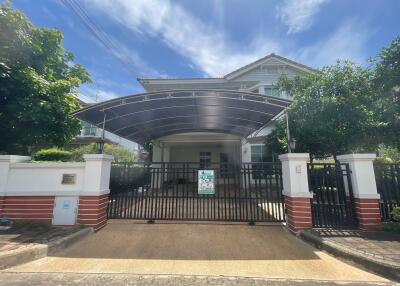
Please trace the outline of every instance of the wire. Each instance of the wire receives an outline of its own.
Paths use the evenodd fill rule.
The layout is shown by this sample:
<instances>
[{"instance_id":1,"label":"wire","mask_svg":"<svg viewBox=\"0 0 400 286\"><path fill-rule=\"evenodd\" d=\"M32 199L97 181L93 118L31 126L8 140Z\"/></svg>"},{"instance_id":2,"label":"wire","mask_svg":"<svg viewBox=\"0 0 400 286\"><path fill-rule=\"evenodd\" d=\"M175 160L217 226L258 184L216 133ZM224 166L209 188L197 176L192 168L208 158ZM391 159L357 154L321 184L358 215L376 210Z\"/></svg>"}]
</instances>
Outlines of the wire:
<instances>
[{"instance_id":1,"label":"wire","mask_svg":"<svg viewBox=\"0 0 400 286\"><path fill-rule=\"evenodd\" d=\"M109 52L116 58L117 58L124 67L128 72L132 73L132 66L128 64L125 60L125 58L130 59L122 50L122 49L116 46L110 36L92 20L84 8L77 1L73 0L61 0L65 7L71 10L83 23L86 27L94 36L107 50Z\"/></svg>"}]
</instances>

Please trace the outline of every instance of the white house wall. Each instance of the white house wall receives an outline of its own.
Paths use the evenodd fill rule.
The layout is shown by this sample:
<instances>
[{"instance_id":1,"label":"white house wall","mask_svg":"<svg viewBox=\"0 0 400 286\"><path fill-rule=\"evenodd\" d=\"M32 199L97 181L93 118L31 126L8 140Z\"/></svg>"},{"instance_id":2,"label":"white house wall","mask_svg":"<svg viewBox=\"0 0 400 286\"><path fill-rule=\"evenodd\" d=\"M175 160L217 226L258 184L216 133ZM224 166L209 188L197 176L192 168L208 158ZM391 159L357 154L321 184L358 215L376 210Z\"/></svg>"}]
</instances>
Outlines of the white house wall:
<instances>
[{"instance_id":1,"label":"white house wall","mask_svg":"<svg viewBox=\"0 0 400 286\"><path fill-rule=\"evenodd\" d=\"M282 63L280 67L276 66L272 66L268 65L262 66L257 67L247 72L232 80L233 81L255 81L264 84L269 85L276 84L280 76L283 74L292 79L297 73L294 69L289 66L285 66L283 69Z\"/></svg>"}]
</instances>

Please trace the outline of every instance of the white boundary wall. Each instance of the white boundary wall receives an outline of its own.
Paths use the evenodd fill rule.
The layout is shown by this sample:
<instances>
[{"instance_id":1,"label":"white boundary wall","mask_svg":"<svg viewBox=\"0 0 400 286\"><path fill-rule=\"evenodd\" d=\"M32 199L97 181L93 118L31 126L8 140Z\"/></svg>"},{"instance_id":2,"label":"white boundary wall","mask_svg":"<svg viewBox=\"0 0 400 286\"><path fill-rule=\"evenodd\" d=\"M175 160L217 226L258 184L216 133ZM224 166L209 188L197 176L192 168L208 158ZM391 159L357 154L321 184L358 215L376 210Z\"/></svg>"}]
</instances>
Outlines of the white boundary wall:
<instances>
[{"instance_id":1,"label":"white boundary wall","mask_svg":"<svg viewBox=\"0 0 400 286\"><path fill-rule=\"evenodd\" d=\"M101 195L109 193L109 183L111 162L113 158L112 156L100 154L86 154L84 157L86 162L25 162L31 159L26 156L0 155L0 196L60 196ZM62 184L63 174L76 176L74 184Z\"/></svg>"}]
</instances>

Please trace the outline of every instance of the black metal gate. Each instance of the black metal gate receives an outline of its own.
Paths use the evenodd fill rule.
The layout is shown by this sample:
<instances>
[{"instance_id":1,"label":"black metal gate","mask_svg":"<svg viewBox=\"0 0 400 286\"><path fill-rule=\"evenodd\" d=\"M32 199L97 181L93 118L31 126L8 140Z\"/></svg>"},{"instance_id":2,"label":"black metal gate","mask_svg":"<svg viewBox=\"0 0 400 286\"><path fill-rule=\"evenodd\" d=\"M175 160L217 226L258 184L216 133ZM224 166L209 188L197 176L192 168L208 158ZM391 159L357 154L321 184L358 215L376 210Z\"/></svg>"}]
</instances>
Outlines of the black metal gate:
<instances>
[{"instance_id":1,"label":"black metal gate","mask_svg":"<svg viewBox=\"0 0 400 286\"><path fill-rule=\"evenodd\" d=\"M311 206L312 210L312 221L314 227L324 227L347 228L355 227L357 223L355 212L354 200L350 174L349 164L341 164L309 163L308 167L309 185L310 189L313 193L313 197Z\"/></svg>"},{"instance_id":2,"label":"black metal gate","mask_svg":"<svg viewBox=\"0 0 400 286\"><path fill-rule=\"evenodd\" d=\"M391 213L395 207L400 206L400 164L396 164L394 163L390 164L376 163L374 166L375 175L378 193L380 194L380 205L381 217L383 221L391 220Z\"/></svg>"},{"instance_id":3,"label":"black metal gate","mask_svg":"<svg viewBox=\"0 0 400 286\"><path fill-rule=\"evenodd\" d=\"M285 221L282 191L281 165L273 163L245 163L237 165L233 165L226 163L207 163L207 166L202 166L198 163L153 163L112 164L110 184L110 197L108 209L108 218L113 219L179 220L205 220L228 221L247 221L251 222L262 221ZM215 194L207 195L198 194L198 173L200 168L214 171Z\"/></svg>"}]
</instances>

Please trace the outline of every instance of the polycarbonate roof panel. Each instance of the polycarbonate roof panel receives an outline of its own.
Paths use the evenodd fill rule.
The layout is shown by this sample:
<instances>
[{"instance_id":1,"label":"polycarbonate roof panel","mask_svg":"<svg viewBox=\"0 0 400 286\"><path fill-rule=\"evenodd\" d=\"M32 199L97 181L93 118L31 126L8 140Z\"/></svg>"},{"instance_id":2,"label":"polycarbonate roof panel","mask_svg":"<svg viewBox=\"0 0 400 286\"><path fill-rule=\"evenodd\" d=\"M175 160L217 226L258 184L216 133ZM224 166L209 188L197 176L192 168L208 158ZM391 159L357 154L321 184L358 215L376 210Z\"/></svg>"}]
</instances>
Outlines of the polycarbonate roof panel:
<instances>
[{"instance_id":1,"label":"polycarbonate roof panel","mask_svg":"<svg viewBox=\"0 0 400 286\"><path fill-rule=\"evenodd\" d=\"M82 120L88 122L101 128L105 122L105 130L141 144L168 135L190 132L213 132L233 134L246 137L265 125L291 103L291 101L279 98L244 92L225 90L173 90L148 93L134 95L94 104L74 112L73 114Z\"/></svg>"}]
</instances>

